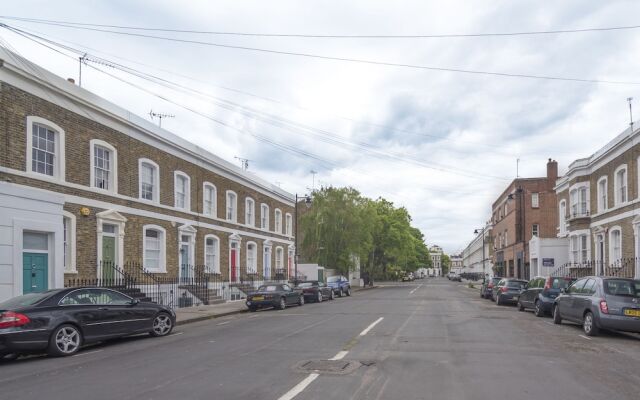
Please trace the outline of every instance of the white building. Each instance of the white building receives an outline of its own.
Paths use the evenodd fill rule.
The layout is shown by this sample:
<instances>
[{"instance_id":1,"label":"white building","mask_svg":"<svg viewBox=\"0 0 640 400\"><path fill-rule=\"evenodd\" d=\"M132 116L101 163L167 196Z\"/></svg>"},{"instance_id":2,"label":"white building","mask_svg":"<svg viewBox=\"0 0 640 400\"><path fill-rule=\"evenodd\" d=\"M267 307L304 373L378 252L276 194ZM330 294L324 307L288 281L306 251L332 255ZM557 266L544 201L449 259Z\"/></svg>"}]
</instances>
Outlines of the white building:
<instances>
[{"instance_id":1,"label":"white building","mask_svg":"<svg viewBox=\"0 0 640 400\"><path fill-rule=\"evenodd\" d=\"M436 245L432 245L429 249L432 261L432 266L429 270L429 276L442 276L442 258L443 252L442 248Z\"/></svg>"},{"instance_id":2,"label":"white building","mask_svg":"<svg viewBox=\"0 0 640 400\"><path fill-rule=\"evenodd\" d=\"M492 245L491 238L492 230L490 225L487 225L482 231L477 234L475 238L471 241L463 251L462 255L463 261L463 273L484 273L493 276L492 251ZM484 254L483 251L483 235L484 237Z\"/></svg>"},{"instance_id":3,"label":"white building","mask_svg":"<svg viewBox=\"0 0 640 400\"><path fill-rule=\"evenodd\" d=\"M534 236L529 243L529 251L530 267L529 276L533 278L537 276L548 276L558 267L568 262L568 255L567 251L568 245L568 238L541 238Z\"/></svg>"},{"instance_id":4,"label":"white building","mask_svg":"<svg viewBox=\"0 0 640 400\"><path fill-rule=\"evenodd\" d=\"M454 255L450 257L451 266L450 264L450 271L456 274L459 274L463 272L463 265L464 265L462 256L460 255Z\"/></svg>"}]
</instances>

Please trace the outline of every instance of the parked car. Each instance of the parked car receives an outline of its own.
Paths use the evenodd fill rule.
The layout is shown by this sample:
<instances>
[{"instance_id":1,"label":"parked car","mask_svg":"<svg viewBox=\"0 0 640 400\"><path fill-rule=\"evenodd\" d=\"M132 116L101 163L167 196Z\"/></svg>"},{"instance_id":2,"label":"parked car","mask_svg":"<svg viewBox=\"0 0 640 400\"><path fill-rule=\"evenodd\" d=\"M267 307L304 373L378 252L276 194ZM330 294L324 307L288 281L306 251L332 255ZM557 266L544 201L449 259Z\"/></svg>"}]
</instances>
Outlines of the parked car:
<instances>
[{"instance_id":1,"label":"parked car","mask_svg":"<svg viewBox=\"0 0 640 400\"><path fill-rule=\"evenodd\" d=\"M450 271L449 273L448 271L447 277L449 280L456 275L455 273Z\"/></svg>"},{"instance_id":2,"label":"parked car","mask_svg":"<svg viewBox=\"0 0 640 400\"><path fill-rule=\"evenodd\" d=\"M53 356L67 356L75 354L84 344L135 334L148 333L152 336L165 336L172 332L177 317L171 308L149 302L141 302L118 291L104 288L84 287L78 288L56 289L38 293L31 293L15 297L0 303L0 358L16 356L20 354L45 352Z\"/></svg>"},{"instance_id":3,"label":"parked car","mask_svg":"<svg viewBox=\"0 0 640 400\"><path fill-rule=\"evenodd\" d=\"M247 295L246 304L250 311L255 311L260 308L269 308L271 307L283 310L289 305L304 305L304 301L305 297L300 290L296 290L287 284L269 284L260 286L257 290Z\"/></svg>"},{"instance_id":4,"label":"parked car","mask_svg":"<svg viewBox=\"0 0 640 400\"><path fill-rule=\"evenodd\" d=\"M302 282L295 288L303 293L305 301L321 302L326 299L333 300L334 298L334 293L331 287L327 286L325 283L317 281L305 281L307 282Z\"/></svg>"},{"instance_id":5,"label":"parked car","mask_svg":"<svg viewBox=\"0 0 640 400\"><path fill-rule=\"evenodd\" d=\"M401 280L402 282L409 281L413 281L414 279L412 274L403 274Z\"/></svg>"},{"instance_id":6,"label":"parked car","mask_svg":"<svg viewBox=\"0 0 640 400\"><path fill-rule=\"evenodd\" d=\"M341 275L337 275L335 276L331 276L327 278L327 285L333 289L334 293L341 297L344 295L349 296L351 295L351 291L350 284L347 278Z\"/></svg>"},{"instance_id":7,"label":"parked car","mask_svg":"<svg viewBox=\"0 0 640 400\"><path fill-rule=\"evenodd\" d=\"M462 277L459 275L458 274L454 274L450 279L451 281L455 281L460 282L462 281Z\"/></svg>"},{"instance_id":8,"label":"parked car","mask_svg":"<svg viewBox=\"0 0 640 400\"><path fill-rule=\"evenodd\" d=\"M536 277L531 279L521 294L518 301L518 308L520 312L526 309L533 309L536 316L540 317L551 314L553 304L556 298L561 292L562 289L566 289L575 280L568 277Z\"/></svg>"},{"instance_id":9,"label":"parked car","mask_svg":"<svg viewBox=\"0 0 640 400\"><path fill-rule=\"evenodd\" d=\"M527 283L527 281L523 280L516 279L510 278L502 278L494 288L492 293L497 305L502 305L508 303L516 303L519 299L520 293Z\"/></svg>"},{"instance_id":10,"label":"parked car","mask_svg":"<svg viewBox=\"0 0 640 400\"><path fill-rule=\"evenodd\" d=\"M562 294L556 298L553 307L553 322L558 325L564 320L575 322L582 325L584 333L588 336L595 336L603 329L640 333L640 280L611 277L597 277L593 276L580 279L564 290Z\"/></svg>"},{"instance_id":11,"label":"parked car","mask_svg":"<svg viewBox=\"0 0 640 400\"><path fill-rule=\"evenodd\" d=\"M498 282L499 283L502 278L500 277L494 277L486 279L485 280L482 284L480 291L480 297L483 298L488 299L493 298L493 290L495 286Z\"/></svg>"}]
</instances>

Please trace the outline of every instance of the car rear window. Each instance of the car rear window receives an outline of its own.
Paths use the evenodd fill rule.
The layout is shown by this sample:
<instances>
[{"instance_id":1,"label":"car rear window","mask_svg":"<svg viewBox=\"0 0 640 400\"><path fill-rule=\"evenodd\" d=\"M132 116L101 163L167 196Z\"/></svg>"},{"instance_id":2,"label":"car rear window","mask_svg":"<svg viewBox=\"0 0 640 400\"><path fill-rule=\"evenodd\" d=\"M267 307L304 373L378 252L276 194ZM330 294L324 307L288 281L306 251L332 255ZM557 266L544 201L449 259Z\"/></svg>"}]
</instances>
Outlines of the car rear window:
<instances>
[{"instance_id":1,"label":"car rear window","mask_svg":"<svg viewBox=\"0 0 640 400\"><path fill-rule=\"evenodd\" d=\"M31 293L19 296L12 298L0 303L0 310L10 310L23 307L34 305L51 296L51 293L43 292L45 293Z\"/></svg>"},{"instance_id":2,"label":"car rear window","mask_svg":"<svg viewBox=\"0 0 640 400\"><path fill-rule=\"evenodd\" d=\"M610 279L605 280L603 284L605 293L611 295L620 296L624 296L640 298L640 281L636 280Z\"/></svg>"},{"instance_id":3,"label":"car rear window","mask_svg":"<svg viewBox=\"0 0 640 400\"><path fill-rule=\"evenodd\" d=\"M332 276L327 278L327 282L338 282L340 278L339 276Z\"/></svg>"},{"instance_id":4,"label":"car rear window","mask_svg":"<svg viewBox=\"0 0 640 400\"><path fill-rule=\"evenodd\" d=\"M499 283L502 278L492 278L492 283L493 281L494 285L498 283Z\"/></svg>"},{"instance_id":5,"label":"car rear window","mask_svg":"<svg viewBox=\"0 0 640 400\"><path fill-rule=\"evenodd\" d=\"M299 284L300 289L301 288L306 288L313 287L315 283L313 282L303 282Z\"/></svg>"},{"instance_id":6,"label":"car rear window","mask_svg":"<svg viewBox=\"0 0 640 400\"><path fill-rule=\"evenodd\" d=\"M520 288L524 287L527 282L513 281L507 281L506 286L512 288Z\"/></svg>"},{"instance_id":7,"label":"car rear window","mask_svg":"<svg viewBox=\"0 0 640 400\"><path fill-rule=\"evenodd\" d=\"M266 286L260 286L258 290L259 291L274 292L277 290L277 286L273 285L270 285Z\"/></svg>"},{"instance_id":8,"label":"car rear window","mask_svg":"<svg viewBox=\"0 0 640 400\"><path fill-rule=\"evenodd\" d=\"M551 289L566 289L570 285L572 281L570 279L559 277L553 277L549 279L551 279L550 286Z\"/></svg>"}]
</instances>

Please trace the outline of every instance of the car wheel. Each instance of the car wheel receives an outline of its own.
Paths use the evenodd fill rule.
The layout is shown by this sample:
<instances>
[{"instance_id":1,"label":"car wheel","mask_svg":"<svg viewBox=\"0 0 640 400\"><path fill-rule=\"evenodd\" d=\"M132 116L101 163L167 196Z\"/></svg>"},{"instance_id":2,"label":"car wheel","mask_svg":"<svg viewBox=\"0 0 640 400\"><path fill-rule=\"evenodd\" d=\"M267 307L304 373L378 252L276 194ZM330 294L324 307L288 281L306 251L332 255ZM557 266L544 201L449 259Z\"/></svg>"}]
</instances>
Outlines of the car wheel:
<instances>
[{"instance_id":1,"label":"car wheel","mask_svg":"<svg viewBox=\"0 0 640 400\"><path fill-rule=\"evenodd\" d=\"M278 307L280 310L284 310L286 307L286 302L284 297L283 296L280 300Z\"/></svg>"},{"instance_id":2,"label":"car wheel","mask_svg":"<svg viewBox=\"0 0 640 400\"><path fill-rule=\"evenodd\" d=\"M518 311L522 312L525 311L525 307L522 305L520 301L519 300L517 304L518 308Z\"/></svg>"},{"instance_id":3,"label":"car wheel","mask_svg":"<svg viewBox=\"0 0 640 400\"><path fill-rule=\"evenodd\" d=\"M499 294L496 298L496 305L500 306L502 305Z\"/></svg>"},{"instance_id":4,"label":"car wheel","mask_svg":"<svg viewBox=\"0 0 640 400\"><path fill-rule=\"evenodd\" d=\"M544 312L543 311L539 300L536 300L534 306L534 314L538 317L542 317L544 316Z\"/></svg>"},{"instance_id":5,"label":"car wheel","mask_svg":"<svg viewBox=\"0 0 640 400\"><path fill-rule=\"evenodd\" d=\"M299 306L303 306L305 302L304 297L304 295L300 295L298 303Z\"/></svg>"},{"instance_id":6,"label":"car wheel","mask_svg":"<svg viewBox=\"0 0 640 400\"><path fill-rule=\"evenodd\" d=\"M82 343L82 335L78 328L72 325L64 324L55 329L50 338L47 354L54 356L69 356L78 352Z\"/></svg>"},{"instance_id":7,"label":"car wheel","mask_svg":"<svg viewBox=\"0 0 640 400\"><path fill-rule=\"evenodd\" d=\"M317 297L316 302L320 303L321 301L322 303L323 299L322 292L320 291L317 292Z\"/></svg>"},{"instance_id":8,"label":"car wheel","mask_svg":"<svg viewBox=\"0 0 640 400\"><path fill-rule=\"evenodd\" d=\"M335 296L335 294L333 290L331 290L330 293L329 299L332 300L334 300Z\"/></svg>"},{"instance_id":9,"label":"car wheel","mask_svg":"<svg viewBox=\"0 0 640 400\"><path fill-rule=\"evenodd\" d=\"M344 289L340 288L339 295L339 297L343 297L343 290Z\"/></svg>"},{"instance_id":10,"label":"car wheel","mask_svg":"<svg viewBox=\"0 0 640 400\"><path fill-rule=\"evenodd\" d=\"M584 317L583 322L583 329L586 335L589 336L594 336L598 335L599 331L592 313L589 311L587 311Z\"/></svg>"},{"instance_id":11,"label":"car wheel","mask_svg":"<svg viewBox=\"0 0 640 400\"><path fill-rule=\"evenodd\" d=\"M155 316L150 334L155 337L161 337L166 336L171 333L173 327L173 323L169 314L164 312L160 312Z\"/></svg>"},{"instance_id":12,"label":"car wheel","mask_svg":"<svg viewBox=\"0 0 640 400\"><path fill-rule=\"evenodd\" d=\"M553 306L553 320L554 324L561 324L562 320L562 318L561 318L558 305L557 304Z\"/></svg>"},{"instance_id":13,"label":"car wheel","mask_svg":"<svg viewBox=\"0 0 640 400\"><path fill-rule=\"evenodd\" d=\"M350 287L351 286L347 287L346 294L346 296L351 296L351 291Z\"/></svg>"}]
</instances>

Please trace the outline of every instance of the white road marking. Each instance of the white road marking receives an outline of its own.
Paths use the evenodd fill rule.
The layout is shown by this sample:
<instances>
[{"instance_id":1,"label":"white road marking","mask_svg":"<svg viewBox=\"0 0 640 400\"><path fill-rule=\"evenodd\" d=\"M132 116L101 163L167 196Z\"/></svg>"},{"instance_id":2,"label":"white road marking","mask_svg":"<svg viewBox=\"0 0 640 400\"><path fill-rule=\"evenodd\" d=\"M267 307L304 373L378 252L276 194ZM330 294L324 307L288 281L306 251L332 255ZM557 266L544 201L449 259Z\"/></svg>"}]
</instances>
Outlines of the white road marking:
<instances>
[{"instance_id":1,"label":"white road marking","mask_svg":"<svg viewBox=\"0 0 640 400\"><path fill-rule=\"evenodd\" d=\"M230 323L230 321L225 321L227 322L224 322L216 324L218 326L225 325Z\"/></svg>"},{"instance_id":2,"label":"white road marking","mask_svg":"<svg viewBox=\"0 0 640 400\"><path fill-rule=\"evenodd\" d=\"M358 335L360 336L364 336L372 329L381 321L385 318L383 317L381 317L375 321L371 324L364 330Z\"/></svg>"},{"instance_id":3,"label":"white road marking","mask_svg":"<svg viewBox=\"0 0 640 400\"><path fill-rule=\"evenodd\" d=\"M214 342L216 341L213 340L209 341L209 343L216 343Z\"/></svg>"},{"instance_id":4,"label":"white road marking","mask_svg":"<svg viewBox=\"0 0 640 400\"><path fill-rule=\"evenodd\" d=\"M167 337L181 335L185 332L175 332L177 333L173 333L167 336Z\"/></svg>"},{"instance_id":5,"label":"white road marking","mask_svg":"<svg viewBox=\"0 0 640 400\"><path fill-rule=\"evenodd\" d=\"M578 335L581 337L588 340L592 340L592 339L584 335Z\"/></svg>"},{"instance_id":6,"label":"white road marking","mask_svg":"<svg viewBox=\"0 0 640 400\"><path fill-rule=\"evenodd\" d=\"M409 294L412 294L422 286L422 284L419 285L419 286L412 290Z\"/></svg>"},{"instance_id":7,"label":"white road marking","mask_svg":"<svg viewBox=\"0 0 640 400\"><path fill-rule=\"evenodd\" d=\"M105 350L94 350L96 351L85 352L74 355L73 357L75 357L87 355L98 353L103 351Z\"/></svg>"},{"instance_id":8,"label":"white road marking","mask_svg":"<svg viewBox=\"0 0 640 400\"><path fill-rule=\"evenodd\" d=\"M339 360L343 359L348 353L348 351L341 351L337 353L333 358L329 359L330 360L332 361Z\"/></svg>"},{"instance_id":9,"label":"white road marking","mask_svg":"<svg viewBox=\"0 0 640 400\"><path fill-rule=\"evenodd\" d=\"M289 391L277 399L280 400L291 400L300 393L320 375L318 374L312 373L295 386Z\"/></svg>"}]
</instances>

